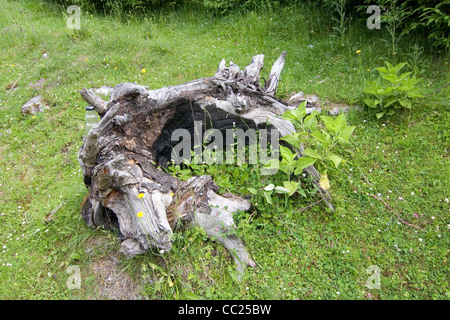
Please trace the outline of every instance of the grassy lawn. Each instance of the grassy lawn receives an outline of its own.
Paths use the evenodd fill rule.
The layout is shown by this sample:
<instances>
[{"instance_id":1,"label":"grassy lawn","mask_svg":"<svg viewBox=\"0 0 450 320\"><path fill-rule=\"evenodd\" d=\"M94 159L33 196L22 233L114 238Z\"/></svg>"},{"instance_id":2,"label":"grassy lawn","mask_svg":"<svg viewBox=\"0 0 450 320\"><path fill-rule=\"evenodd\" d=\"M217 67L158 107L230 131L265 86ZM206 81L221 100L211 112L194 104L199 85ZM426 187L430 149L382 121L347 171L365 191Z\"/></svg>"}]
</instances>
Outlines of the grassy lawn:
<instances>
[{"instance_id":1,"label":"grassy lawn","mask_svg":"<svg viewBox=\"0 0 450 320\"><path fill-rule=\"evenodd\" d=\"M43 1L0 1L0 185L0 299L407 299L448 299L450 206L449 155L450 121L449 86L435 92L449 81L449 55L425 48L421 39L411 35L400 40L394 54L387 42L390 36L385 30L368 30L365 25L365 16L352 16L344 39L333 35L334 21L318 9L300 6L268 12L231 13L225 16L213 16L187 9L170 12L154 12L136 17L113 17L82 12L80 30L68 30L66 8L50 5ZM84 132L85 103L79 95L79 89L134 81L154 89L213 75L221 59L231 60L242 68L249 64L252 56L259 53L265 54L263 76L267 78L271 65L284 49L288 53L277 95L282 99L297 91L318 95L322 101L362 106L362 91L366 81L379 76L375 69L388 61L392 63L407 62L405 69L423 79L420 84L425 95L411 110L378 120L373 112L364 108L351 109L347 115L348 124L356 126L351 145L337 151L347 162L328 173L335 212L330 212L323 203L311 206L318 198L292 198L286 207L283 197L273 205L258 203L257 209L237 215L238 231L258 266L247 270L242 280L238 282L233 259L220 244L207 239L203 230L193 229L176 233L172 252L161 255L156 251L128 260L119 252L120 244L113 232L89 229L81 218L80 207L86 192L77 156ZM243 177L232 167L210 173L222 177L221 186L233 192L248 195L247 187L261 183L250 171ZM44 98L50 109L35 115L21 116L20 107L38 93ZM67 284L73 274L68 267L79 266L81 281L80 289L70 289ZM366 286L374 274L367 269L375 265L380 271L380 285L376 288ZM44 78L42 89L32 86Z\"/></svg>"}]
</instances>

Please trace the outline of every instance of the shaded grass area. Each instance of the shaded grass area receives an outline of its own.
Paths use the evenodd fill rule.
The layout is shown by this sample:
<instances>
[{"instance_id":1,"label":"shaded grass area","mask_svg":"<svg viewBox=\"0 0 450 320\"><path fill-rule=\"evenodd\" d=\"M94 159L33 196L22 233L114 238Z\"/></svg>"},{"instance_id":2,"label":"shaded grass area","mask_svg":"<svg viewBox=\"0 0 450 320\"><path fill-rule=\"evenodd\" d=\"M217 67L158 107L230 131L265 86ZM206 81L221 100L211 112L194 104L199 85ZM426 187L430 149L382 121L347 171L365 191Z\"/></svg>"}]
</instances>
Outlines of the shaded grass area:
<instances>
[{"instance_id":1,"label":"shaded grass area","mask_svg":"<svg viewBox=\"0 0 450 320\"><path fill-rule=\"evenodd\" d=\"M212 17L186 8L177 12L154 12L138 17L104 17L82 12L81 30L66 29L66 9L36 1L1 1L0 47L3 58L0 62L0 247L0 296L6 299L114 298L114 293L104 290L124 277L105 278L97 267L106 264L138 286L128 296L116 291L116 297L150 299L202 298L215 299L448 299L449 149L448 87L435 94L431 93L448 82L448 55L425 51L420 39L409 38L400 43L398 56L391 56L384 41L385 33L366 29L364 20L355 16L345 40L330 36L333 24L325 12L305 7L286 8L272 13L238 12L222 17ZM408 114L399 114L380 122L367 110L352 110L348 115L349 125L356 125L354 143L340 154L348 160L342 168L328 172L336 213L329 212L320 204L301 210L318 200L293 199L288 208L258 203L258 209L237 216L238 233L244 240L259 267L247 270L242 282L237 281L234 264L228 252L214 241L207 241L203 231L196 229L176 233L173 251L161 256L157 251L129 260L117 253L120 246L114 233L87 229L79 213L86 189L82 182L77 156L84 132L84 104L78 92L82 87L97 87L129 81L147 85L152 89L213 75L221 59L231 60L242 67L249 63L253 54L264 53L266 66L270 66L284 49L288 54L278 92L280 98L299 91L318 94L322 100L359 104L365 80L375 78L374 68L386 61L407 61L409 69L422 78L425 93L431 94ZM20 115L20 107L37 93L43 96L50 109L34 117ZM66 272L69 265L80 266L81 289L68 289L67 282L71 275ZM381 270L380 289L370 289L365 285L370 276L366 269L374 264ZM236 183L231 169L226 185L231 191L246 192L243 183ZM45 79L43 88L37 91L31 85ZM396 214L421 230L408 226L398 221ZM257 184L256 177L248 175L247 185ZM366 193L383 198L389 207ZM267 78L270 68L265 67L262 76Z\"/></svg>"}]
</instances>

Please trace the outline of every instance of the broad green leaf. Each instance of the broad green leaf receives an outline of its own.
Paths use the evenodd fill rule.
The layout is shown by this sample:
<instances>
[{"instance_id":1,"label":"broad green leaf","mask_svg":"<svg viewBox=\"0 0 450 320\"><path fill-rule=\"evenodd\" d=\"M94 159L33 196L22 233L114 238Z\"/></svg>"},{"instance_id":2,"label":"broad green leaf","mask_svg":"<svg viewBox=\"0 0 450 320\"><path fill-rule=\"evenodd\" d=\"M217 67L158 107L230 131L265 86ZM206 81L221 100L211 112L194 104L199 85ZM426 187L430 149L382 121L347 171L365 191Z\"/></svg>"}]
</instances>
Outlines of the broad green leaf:
<instances>
[{"instance_id":1,"label":"broad green leaf","mask_svg":"<svg viewBox=\"0 0 450 320\"><path fill-rule=\"evenodd\" d=\"M376 70L377 70L381 73L379 74L387 74L388 72L388 70L384 67L377 67Z\"/></svg>"},{"instance_id":2,"label":"broad green leaf","mask_svg":"<svg viewBox=\"0 0 450 320\"><path fill-rule=\"evenodd\" d=\"M275 188L274 184L270 183L272 184L267 185L264 189L266 191L270 191L274 189Z\"/></svg>"},{"instance_id":3,"label":"broad green leaf","mask_svg":"<svg viewBox=\"0 0 450 320\"><path fill-rule=\"evenodd\" d=\"M388 69L389 73L395 73L395 74L403 68L406 64L406 62L404 62L400 63L395 66L394 67L387 62L386 64L388 65Z\"/></svg>"},{"instance_id":4,"label":"broad green leaf","mask_svg":"<svg viewBox=\"0 0 450 320\"><path fill-rule=\"evenodd\" d=\"M283 181L283 184L285 188L289 190L289 196L290 196L297 191L299 184L298 182L294 181Z\"/></svg>"},{"instance_id":5,"label":"broad green leaf","mask_svg":"<svg viewBox=\"0 0 450 320\"><path fill-rule=\"evenodd\" d=\"M319 188L320 187L315 187L315 188L308 190L308 193L312 196L316 194ZM305 196L306 198L306 195Z\"/></svg>"},{"instance_id":6,"label":"broad green leaf","mask_svg":"<svg viewBox=\"0 0 450 320\"><path fill-rule=\"evenodd\" d=\"M283 159L284 159L290 164L292 163L296 155L295 153L294 153L288 148L280 145L279 147L280 149L280 153Z\"/></svg>"},{"instance_id":7,"label":"broad green leaf","mask_svg":"<svg viewBox=\"0 0 450 320\"><path fill-rule=\"evenodd\" d=\"M306 148L303 152L303 154L309 157L316 159L320 159L322 158L318 152L317 150L310 148Z\"/></svg>"},{"instance_id":8,"label":"broad green leaf","mask_svg":"<svg viewBox=\"0 0 450 320\"><path fill-rule=\"evenodd\" d=\"M296 109L292 110L292 114L298 119L299 119L301 123L301 120L305 117L306 113L306 106L307 102L306 100L300 104Z\"/></svg>"},{"instance_id":9,"label":"broad green leaf","mask_svg":"<svg viewBox=\"0 0 450 320\"><path fill-rule=\"evenodd\" d=\"M394 115L395 113L395 111L391 109L392 110L387 111L387 113L385 114L390 115Z\"/></svg>"},{"instance_id":10,"label":"broad green leaf","mask_svg":"<svg viewBox=\"0 0 450 320\"><path fill-rule=\"evenodd\" d=\"M382 79L383 78L391 82L392 83L398 83L400 81L399 77L395 74L385 74L387 75L382 75Z\"/></svg>"},{"instance_id":11,"label":"broad green leaf","mask_svg":"<svg viewBox=\"0 0 450 320\"><path fill-rule=\"evenodd\" d=\"M410 100L406 99L400 99L399 101L402 106L406 108L411 109L412 105Z\"/></svg>"},{"instance_id":12,"label":"broad green leaf","mask_svg":"<svg viewBox=\"0 0 450 320\"><path fill-rule=\"evenodd\" d=\"M364 99L364 101L368 106L372 108L376 108L381 101L376 99L375 99L368 98Z\"/></svg>"},{"instance_id":13,"label":"broad green leaf","mask_svg":"<svg viewBox=\"0 0 450 320\"><path fill-rule=\"evenodd\" d=\"M386 98L383 102L383 108L385 108L389 107L389 106L399 100L398 99L398 98L394 96L390 96Z\"/></svg>"},{"instance_id":14,"label":"broad green leaf","mask_svg":"<svg viewBox=\"0 0 450 320\"><path fill-rule=\"evenodd\" d=\"M297 192L301 195L306 198L307 196L304 190L300 187L297 189Z\"/></svg>"},{"instance_id":15,"label":"broad green leaf","mask_svg":"<svg viewBox=\"0 0 450 320\"><path fill-rule=\"evenodd\" d=\"M337 132L337 131L334 126L334 119L332 117L328 116L320 116L320 117L324 123L327 129L330 130Z\"/></svg>"},{"instance_id":16,"label":"broad green leaf","mask_svg":"<svg viewBox=\"0 0 450 320\"><path fill-rule=\"evenodd\" d=\"M258 193L256 189L254 188L249 187L249 188L246 189L251 193L255 195L257 195L257 193Z\"/></svg>"},{"instance_id":17,"label":"broad green leaf","mask_svg":"<svg viewBox=\"0 0 450 320\"><path fill-rule=\"evenodd\" d=\"M407 80L411 80L410 79L408 76L413 72L407 72L405 73L404 73L399 76L399 80L407 82L410 82Z\"/></svg>"},{"instance_id":18,"label":"broad green leaf","mask_svg":"<svg viewBox=\"0 0 450 320\"><path fill-rule=\"evenodd\" d=\"M318 122L315 114L312 114L308 116L303 120L303 128L310 131L317 127Z\"/></svg>"},{"instance_id":19,"label":"broad green leaf","mask_svg":"<svg viewBox=\"0 0 450 320\"><path fill-rule=\"evenodd\" d=\"M295 161L295 169L294 173L297 175L301 174L305 168L306 168L314 164L316 160L316 159L305 156L303 156Z\"/></svg>"},{"instance_id":20,"label":"broad green leaf","mask_svg":"<svg viewBox=\"0 0 450 320\"><path fill-rule=\"evenodd\" d=\"M334 120L334 126L337 132L342 128L346 126L347 126L347 122L344 113L340 113Z\"/></svg>"},{"instance_id":21,"label":"broad green leaf","mask_svg":"<svg viewBox=\"0 0 450 320\"><path fill-rule=\"evenodd\" d=\"M297 117L293 114L293 110L287 110L289 111L285 111L282 115L281 118L287 120L291 121L293 123L295 127L299 127L297 126L300 125L300 124Z\"/></svg>"},{"instance_id":22,"label":"broad green leaf","mask_svg":"<svg viewBox=\"0 0 450 320\"><path fill-rule=\"evenodd\" d=\"M354 131L356 127L354 126L346 126L340 130L338 135L337 137L340 142L344 143L348 143L350 142L350 138Z\"/></svg>"},{"instance_id":23,"label":"broad green leaf","mask_svg":"<svg viewBox=\"0 0 450 320\"><path fill-rule=\"evenodd\" d=\"M379 120L382 116L383 118L384 112L378 112L380 113L376 113L377 120L378 118Z\"/></svg>"},{"instance_id":24,"label":"broad green leaf","mask_svg":"<svg viewBox=\"0 0 450 320\"><path fill-rule=\"evenodd\" d=\"M272 200L271 196L271 192L264 192L264 196L267 202L267 203L271 204L273 203Z\"/></svg>"},{"instance_id":25,"label":"broad green leaf","mask_svg":"<svg viewBox=\"0 0 450 320\"><path fill-rule=\"evenodd\" d=\"M316 130L311 133L311 137L312 136L317 139L320 143L324 144L328 141L330 140L330 135L327 133L323 131Z\"/></svg>"},{"instance_id":26,"label":"broad green leaf","mask_svg":"<svg viewBox=\"0 0 450 320\"><path fill-rule=\"evenodd\" d=\"M278 169L287 174L293 173L292 172L293 168L292 167L293 163L289 164L288 163L286 160L282 160L279 164L279 165Z\"/></svg>"},{"instance_id":27,"label":"broad green leaf","mask_svg":"<svg viewBox=\"0 0 450 320\"><path fill-rule=\"evenodd\" d=\"M325 159L330 160L334 163L335 167L337 168L339 164L340 164L343 159L338 156L334 154L331 154L326 157L325 158Z\"/></svg>"},{"instance_id":28,"label":"broad green leaf","mask_svg":"<svg viewBox=\"0 0 450 320\"><path fill-rule=\"evenodd\" d=\"M303 135L307 135L307 133L305 132L299 132L292 134L283 136L281 139L287 142L293 146L300 149L301 143L300 137Z\"/></svg>"}]
</instances>

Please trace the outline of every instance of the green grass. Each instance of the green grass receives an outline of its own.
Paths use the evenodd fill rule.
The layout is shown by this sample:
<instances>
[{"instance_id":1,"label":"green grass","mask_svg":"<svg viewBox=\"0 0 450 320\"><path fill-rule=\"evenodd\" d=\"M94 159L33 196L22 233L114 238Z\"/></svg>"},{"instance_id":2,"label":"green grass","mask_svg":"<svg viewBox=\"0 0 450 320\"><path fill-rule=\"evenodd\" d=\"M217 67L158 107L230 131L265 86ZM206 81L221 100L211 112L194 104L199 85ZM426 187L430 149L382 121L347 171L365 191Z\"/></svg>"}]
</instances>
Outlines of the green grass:
<instances>
[{"instance_id":1,"label":"green grass","mask_svg":"<svg viewBox=\"0 0 450 320\"><path fill-rule=\"evenodd\" d=\"M0 53L0 200L0 297L6 299L110 299L114 296L127 298L127 291L118 284L134 283L133 298L146 299L204 298L213 299L448 299L449 197L449 116L449 86L434 94L435 90L448 82L448 55L422 48L423 39L408 38L400 41L397 55L392 57L385 42L386 32L365 29L365 20L354 16L344 40L331 36L333 23L325 13L313 7L281 8L274 13L238 12L216 18L185 8L175 12L153 12L137 17L113 18L82 12L81 30L67 30L65 9L38 1L0 1ZM258 202L258 210L237 215L239 233L259 267L247 270L241 282L237 280L234 264L228 252L197 228L176 233L173 251L162 256L156 251L128 260L118 253L120 246L115 235L109 232L87 228L80 215L80 205L86 193L77 158L84 131L84 104L78 92L82 88L132 81L154 89L213 75L222 57L244 68L255 54L264 53L266 67L262 73L266 78L272 64L284 49L288 54L278 92L280 98L299 91L317 94L323 100L352 104L360 103L364 81L378 76L373 69L385 61L408 62L408 68L424 79L422 86L429 95L410 112L379 121L366 109L349 111L348 122L356 127L352 145L339 153L348 160L345 165L328 173L336 213L330 213L321 203L301 211L317 199L293 199L285 209L282 197L274 207ZM43 96L50 109L33 117L20 115L20 107L37 93ZM218 174L231 191L245 192L235 170ZM79 265L81 273L81 289L67 288L68 265ZM370 265L378 265L381 271L380 289L368 289L365 285L370 275L366 271ZM45 78L44 87L37 92L29 85ZM381 196L395 213L366 193ZM395 214L422 230L400 223ZM251 174L248 178L248 186L260 183ZM61 204L60 208L45 222L49 214ZM42 59L42 49L48 53L48 59ZM107 292L108 283L115 289Z\"/></svg>"}]
</instances>

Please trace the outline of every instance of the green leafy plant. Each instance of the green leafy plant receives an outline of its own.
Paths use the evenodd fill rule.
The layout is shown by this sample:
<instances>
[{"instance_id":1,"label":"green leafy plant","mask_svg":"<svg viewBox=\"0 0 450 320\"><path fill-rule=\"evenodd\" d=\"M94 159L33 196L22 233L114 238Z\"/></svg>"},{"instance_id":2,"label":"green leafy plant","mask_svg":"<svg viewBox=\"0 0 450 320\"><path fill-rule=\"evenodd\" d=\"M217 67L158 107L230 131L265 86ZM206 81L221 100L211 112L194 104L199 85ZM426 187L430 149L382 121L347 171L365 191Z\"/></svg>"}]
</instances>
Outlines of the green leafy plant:
<instances>
[{"instance_id":1,"label":"green leafy plant","mask_svg":"<svg viewBox=\"0 0 450 320\"><path fill-rule=\"evenodd\" d=\"M375 68L380 72L380 77L377 79L367 83L367 87L363 91L365 95L364 101L367 106L376 110L376 115L379 120L381 118L385 115L394 115L397 109L412 109L415 99L423 97L417 84L422 80L414 75L411 77L411 72L407 72L400 75L397 73L406 65L405 61L394 66L387 62L386 63L386 67L381 67Z\"/></svg>"},{"instance_id":2,"label":"green leafy plant","mask_svg":"<svg viewBox=\"0 0 450 320\"><path fill-rule=\"evenodd\" d=\"M333 152L336 146L340 144L348 144L355 127L347 125L346 117L343 113L334 118L330 116L320 115L317 111L313 111L310 115L306 116L306 101L293 110L286 111L281 117L292 122L297 130L297 132L285 136L281 139L293 147L293 151L289 147L280 146L280 150L281 160L273 159L266 163L265 167L269 169L278 169L285 175L281 185L276 186L272 183L263 188L263 194L268 203L272 203L270 196L274 192L286 195L285 199L290 196L296 193L306 197L305 191L301 185L300 176L306 168L315 164L328 184L327 171L330 166L337 168L343 160L342 158ZM255 189L249 190L255 195L257 191Z\"/></svg>"},{"instance_id":3,"label":"green leafy plant","mask_svg":"<svg viewBox=\"0 0 450 320\"><path fill-rule=\"evenodd\" d=\"M282 139L301 151L303 155L297 163L296 173L313 164L317 166L320 172L326 170L328 165L332 164L337 168L343 159L333 152L336 146L340 144L348 144L355 127L347 125L345 114L341 113L336 117L321 115L315 110L310 115L306 116L306 102L303 102L297 109L288 111L283 114L283 118L291 121L297 129L296 133L282 137Z\"/></svg>"}]
</instances>

